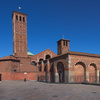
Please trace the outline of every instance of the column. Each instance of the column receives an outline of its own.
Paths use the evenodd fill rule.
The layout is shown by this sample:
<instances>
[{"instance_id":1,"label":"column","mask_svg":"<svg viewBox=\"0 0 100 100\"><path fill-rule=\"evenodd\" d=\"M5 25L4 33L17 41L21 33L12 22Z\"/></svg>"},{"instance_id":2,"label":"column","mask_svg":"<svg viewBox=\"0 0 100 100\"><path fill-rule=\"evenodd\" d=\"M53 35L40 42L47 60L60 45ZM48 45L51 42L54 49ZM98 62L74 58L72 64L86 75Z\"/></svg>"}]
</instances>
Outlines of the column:
<instances>
[{"instance_id":1,"label":"column","mask_svg":"<svg viewBox=\"0 0 100 100\"><path fill-rule=\"evenodd\" d=\"M59 75L57 69L57 65L58 64L54 63L54 67L55 77L55 82L59 82Z\"/></svg>"},{"instance_id":2,"label":"column","mask_svg":"<svg viewBox=\"0 0 100 100\"><path fill-rule=\"evenodd\" d=\"M44 72L44 62L42 60L41 65L41 71Z\"/></svg>"},{"instance_id":3,"label":"column","mask_svg":"<svg viewBox=\"0 0 100 100\"><path fill-rule=\"evenodd\" d=\"M47 82L50 82L50 63L48 58L47 63Z\"/></svg>"}]
</instances>

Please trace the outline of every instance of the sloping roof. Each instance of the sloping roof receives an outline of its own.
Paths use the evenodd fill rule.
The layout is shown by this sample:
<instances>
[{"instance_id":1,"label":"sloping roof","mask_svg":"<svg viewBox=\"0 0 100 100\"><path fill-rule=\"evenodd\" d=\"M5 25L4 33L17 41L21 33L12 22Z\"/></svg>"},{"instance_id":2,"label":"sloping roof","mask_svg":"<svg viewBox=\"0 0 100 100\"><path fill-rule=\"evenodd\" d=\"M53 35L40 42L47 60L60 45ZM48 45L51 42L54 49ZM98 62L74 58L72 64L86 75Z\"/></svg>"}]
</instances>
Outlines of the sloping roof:
<instances>
[{"instance_id":1,"label":"sloping roof","mask_svg":"<svg viewBox=\"0 0 100 100\"><path fill-rule=\"evenodd\" d=\"M60 57L60 56L69 55L73 55L84 56L93 57L100 58L100 55L98 54L94 54L81 52L71 51L67 52L68 53L58 55L52 58L49 59L54 59Z\"/></svg>"},{"instance_id":2,"label":"sloping roof","mask_svg":"<svg viewBox=\"0 0 100 100\"><path fill-rule=\"evenodd\" d=\"M35 55L31 53L32 52L27 52L27 55L31 56Z\"/></svg>"},{"instance_id":3,"label":"sloping roof","mask_svg":"<svg viewBox=\"0 0 100 100\"><path fill-rule=\"evenodd\" d=\"M10 56L6 56L2 58L0 58L0 61L19 61L21 60L17 59L11 55Z\"/></svg>"},{"instance_id":4,"label":"sloping roof","mask_svg":"<svg viewBox=\"0 0 100 100\"><path fill-rule=\"evenodd\" d=\"M75 55L86 56L95 57L99 57L100 59L100 55L98 54L85 53L81 52L70 51L69 53L68 51L68 54Z\"/></svg>"}]
</instances>

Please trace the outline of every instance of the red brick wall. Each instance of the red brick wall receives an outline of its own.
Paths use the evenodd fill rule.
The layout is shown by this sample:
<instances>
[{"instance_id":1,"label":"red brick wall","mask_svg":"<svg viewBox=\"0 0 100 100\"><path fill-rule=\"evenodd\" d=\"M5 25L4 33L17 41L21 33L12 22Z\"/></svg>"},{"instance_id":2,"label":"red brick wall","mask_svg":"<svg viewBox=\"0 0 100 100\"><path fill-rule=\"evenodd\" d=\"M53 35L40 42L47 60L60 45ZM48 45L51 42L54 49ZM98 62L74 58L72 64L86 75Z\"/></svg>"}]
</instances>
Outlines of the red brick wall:
<instances>
[{"instance_id":1,"label":"red brick wall","mask_svg":"<svg viewBox=\"0 0 100 100\"><path fill-rule=\"evenodd\" d=\"M45 60L46 55L48 54L52 57L50 58L57 56L56 54L49 49L46 50L37 54L33 56L28 56L32 59L31 60L38 62L39 62L40 57L41 58Z\"/></svg>"},{"instance_id":2,"label":"red brick wall","mask_svg":"<svg viewBox=\"0 0 100 100\"><path fill-rule=\"evenodd\" d=\"M39 72L34 73L36 72L27 72L27 74L24 74L24 72L13 73L11 72L0 72L1 76L1 80L24 80L25 77L27 81L28 80L38 80L38 77L45 76L45 73L43 72L37 73Z\"/></svg>"},{"instance_id":3,"label":"red brick wall","mask_svg":"<svg viewBox=\"0 0 100 100\"><path fill-rule=\"evenodd\" d=\"M14 10L13 14L12 19L13 17L13 48L14 56L19 57L27 57L27 15L19 12L15 12ZM18 16L18 20L16 20L16 14ZM25 22L23 22L23 21L23 16L25 20ZM21 16L21 20L20 22L20 18Z\"/></svg>"}]
</instances>

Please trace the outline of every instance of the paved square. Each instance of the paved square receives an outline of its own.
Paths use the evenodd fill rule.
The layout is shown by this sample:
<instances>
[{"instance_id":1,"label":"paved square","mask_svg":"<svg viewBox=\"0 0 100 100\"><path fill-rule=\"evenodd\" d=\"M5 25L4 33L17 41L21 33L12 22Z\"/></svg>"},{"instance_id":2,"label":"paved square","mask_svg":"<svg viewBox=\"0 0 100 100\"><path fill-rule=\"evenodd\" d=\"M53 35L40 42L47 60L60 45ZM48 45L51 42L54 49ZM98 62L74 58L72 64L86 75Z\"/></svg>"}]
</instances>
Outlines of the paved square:
<instances>
[{"instance_id":1,"label":"paved square","mask_svg":"<svg viewBox=\"0 0 100 100\"><path fill-rule=\"evenodd\" d=\"M33 81L26 81L28 82L20 81L0 81L0 100L100 100L100 86L89 85L77 84L56 84L44 83Z\"/></svg>"}]
</instances>

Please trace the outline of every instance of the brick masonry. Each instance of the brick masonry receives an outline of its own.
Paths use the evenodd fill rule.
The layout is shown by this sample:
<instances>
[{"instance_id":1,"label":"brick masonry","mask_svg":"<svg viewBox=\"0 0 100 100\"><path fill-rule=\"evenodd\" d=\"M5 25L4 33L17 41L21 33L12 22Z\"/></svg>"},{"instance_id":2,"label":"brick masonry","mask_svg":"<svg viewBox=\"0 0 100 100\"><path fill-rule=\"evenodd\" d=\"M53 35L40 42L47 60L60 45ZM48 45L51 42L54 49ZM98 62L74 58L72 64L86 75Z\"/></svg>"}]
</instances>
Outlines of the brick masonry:
<instances>
[{"instance_id":1,"label":"brick masonry","mask_svg":"<svg viewBox=\"0 0 100 100\"><path fill-rule=\"evenodd\" d=\"M84 82L95 83L93 82L100 83L100 55L85 53L78 52L74 52L69 50L69 42L71 41L64 39L62 39L57 42L57 46L58 55L57 55L49 49L47 49L35 55L27 55L27 15L19 12L16 12L14 11L12 16L13 20L13 55L0 58L0 80L24 80L25 77L28 80L35 80L53 82L74 83L79 83Z\"/></svg>"}]
</instances>

